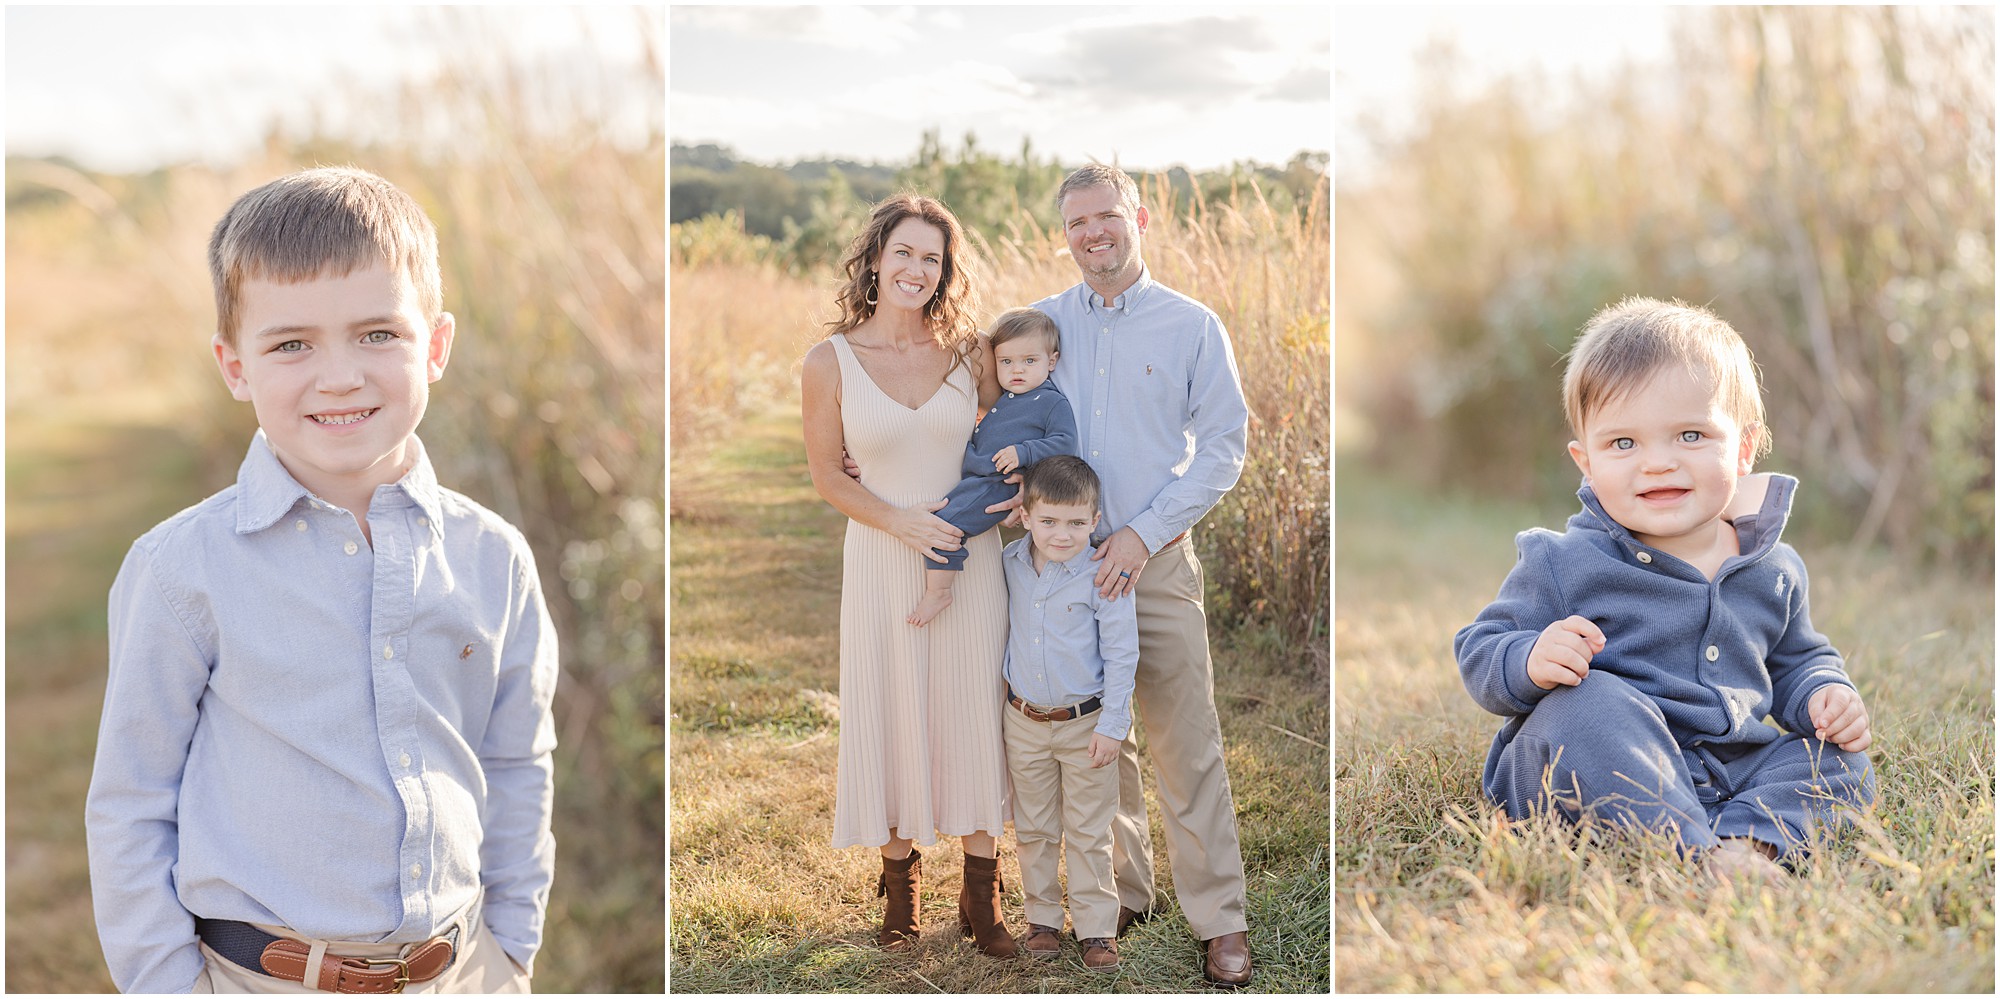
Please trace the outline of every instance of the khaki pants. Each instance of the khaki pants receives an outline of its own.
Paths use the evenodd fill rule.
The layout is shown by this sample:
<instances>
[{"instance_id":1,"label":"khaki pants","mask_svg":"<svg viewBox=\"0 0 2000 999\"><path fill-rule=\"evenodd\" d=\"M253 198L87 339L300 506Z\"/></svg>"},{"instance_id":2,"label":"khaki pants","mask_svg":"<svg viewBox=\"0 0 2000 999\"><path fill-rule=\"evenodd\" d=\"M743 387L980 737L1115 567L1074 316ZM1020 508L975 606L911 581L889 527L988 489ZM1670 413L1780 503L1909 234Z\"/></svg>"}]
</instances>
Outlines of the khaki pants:
<instances>
[{"instance_id":1,"label":"khaki pants","mask_svg":"<svg viewBox=\"0 0 2000 999\"><path fill-rule=\"evenodd\" d=\"M1063 892L1058 877L1058 853L1067 858L1069 914L1078 939L1115 937L1119 902L1113 875L1111 828L1118 800L1117 766L1091 767L1087 753L1099 712L1061 722L1038 722L1024 716L1018 708L1005 705L1003 730L1014 794L1013 815L1026 915L1030 922L1061 929L1063 925Z\"/></svg>"},{"instance_id":2,"label":"khaki pants","mask_svg":"<svg viewBox=\"0 0 2000 999\"><path fill-rule=\"evenodd\" d=\"M469 940L448 969L431 981L407 985L405 993L460 994L526 994L532 992L530 978L503 950L482 919L475 920L470 929ZM325 994L301 984L247 969L212 950L204 943L199 947L207 965L190 990L195 993ZM329 953L366 958L398 956L405 945L327 941ZM311 939L297 936L279 927L260 927L269 932L312 943Z\"/></svg>"},{"instance_id":3,"label":"khaki pants","mask_svg":"<svg viewBox=\"0 0 2000 999\"><path fill-rule=\"evenodd\" d=\"M1247 929L1244 876L1232 797L1225 768L1207 640L1201 568L1187 540L1167 546L1143 567L1135 592L1140 652L1134 697L1135 715L1145 730L1153 762L1175 894L1195 936L1204 940ZM1122 906L1142 912L1152 907L1155 892L1149 822L1135 740L1127 738L1118 763L1120 802L1113 830L1116 879Z\"/></svg>"}]
</instances>

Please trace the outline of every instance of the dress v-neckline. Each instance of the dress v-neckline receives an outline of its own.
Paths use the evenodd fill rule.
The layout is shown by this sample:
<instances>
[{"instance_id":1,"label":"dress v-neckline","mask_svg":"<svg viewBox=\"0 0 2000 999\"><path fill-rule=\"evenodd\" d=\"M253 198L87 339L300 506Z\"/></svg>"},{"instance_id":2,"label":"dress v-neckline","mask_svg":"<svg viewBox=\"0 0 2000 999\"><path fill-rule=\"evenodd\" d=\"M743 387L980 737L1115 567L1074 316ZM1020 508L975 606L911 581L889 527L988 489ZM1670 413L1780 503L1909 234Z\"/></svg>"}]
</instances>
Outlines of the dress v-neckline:
<instances>
[{"instance_id":1,"label":"dress v-neckline","mask_svg":"<svg viewBox=\"0 0 2000 999\"><path fill-rule=\"evenodd\" d=\"M877 393L904 411L912 414L920 412L936 399L949 382L949 372L928 397L916 406L909 406L884 390L867 370L845 335L841 334L842 343L847 349L864 378Z\"/></svg>"}]
</instances>

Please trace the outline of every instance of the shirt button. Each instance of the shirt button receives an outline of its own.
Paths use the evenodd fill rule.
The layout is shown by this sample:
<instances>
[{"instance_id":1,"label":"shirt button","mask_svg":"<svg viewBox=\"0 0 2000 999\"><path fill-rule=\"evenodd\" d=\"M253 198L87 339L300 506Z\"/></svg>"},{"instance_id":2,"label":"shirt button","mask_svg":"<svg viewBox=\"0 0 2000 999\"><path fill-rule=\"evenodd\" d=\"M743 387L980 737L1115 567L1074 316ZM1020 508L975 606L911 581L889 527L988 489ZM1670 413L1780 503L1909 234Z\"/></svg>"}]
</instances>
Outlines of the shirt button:
<instances>
[{"instance_id":1,"label":"shirt button","mask_svg":"<svg viewBox=\"0 0 2000 999\"><path fill-rule=\"evenodd\" d=\"M1033 644L1039 644L1039 635L1033 639Z\"/></svg>"},{"instance_id":2,"label":"shirt button","mask_svg":"<svg viewBox=\"0 0 2000 999\"><path fill-rule=\"evenodd\" d=\"M1102 416L1102 411L1100 410L1095 410L1093 416Z\"/></svg>"},{"instance_id":3,"label":"shirt button","mask_svg":"<svg viewBox=\"0 0 2000 999\"><path fill-rule=\"evenodd\" d=\"M411 767L412 759L407 753L402 753L400 757L400 765L405 768Z\"/></svg>"},{"instance_id":4,"label":"shirt button","mask_svg":"<svg viewBox=\"0 0 2000 999\"><path fill-rule=\"evenodd\" d=\"M1092 452L1092 456L1095 457L1100 455L1100 451L1094 450Z\"/></svg>"},{"instance_id":5,"label":"shirt button","mask_svg":"<svg viewBox=\"0 0 2000 999\"><path fill-rule=\"evenodd\" d=\"M300 532L305 532L308 528L307 522L303 519L300 519L295 522L295 529Z\"/></svg>"},{"instance_id":6,"label":"shirt button","mask_svg":"<svg viewBox=\"0 0 2000 999\"><path fill-rule=\"evenodd\" d=\"M427 517L421 516L418 519L419 526L428 526L429 522Z\"/></svg>"},{"instance_id":7,"label":"shirt button","mask_svg":"<svg viewBox=\"0 0 2000 999\"><path fill-rule=\"evenodd\" d=\"M1707 660L1711 662L1717 661L1719 657L1719 648L1711 644L1706 650L1705 655Z\"/></svg>"},{"instance_id":8,"label":"shirt button","mask_svg":"<svg viewBox=\"0 0 2000 999\"><path fill-rule=\"evenodd\" d=\"M393 644L384 646L383 657L386 660L393 659Z\"/></svg>"},{"instance_id":9,"label":"shirt button","mask_svg":"<svg viewBox=\"0 0 2000 999\"><path fill-rule=\"evenodd\" d=\"M354 541L349 541L344 544L343 549L346 554L351 556L357 553L358 549L358 545Z\"/></svg>"},{"instance_id":10,"label":"shirt button","mask_svg":"<svg viewBox=\"0 0 2000 999\"><path fill-rule=\"evenodd\" d=\"M1646 564L1650 564L1652 560L1651 555L1645 551L1639 551L1636 555L1637 559L1642 563Z\"/></svg>"},{"instance_id":11,"label":"shirt button","mask_svg":"<svg viewBox=\"0 0 2000 999\"><path fill-rule=\"evenodd\" d=\"M1106 374L1106 369L1100 368L1097 373L1100 375Z\"/></svg>"},{"instance_id":12,"label":"shirt button","mask_svg":"<svg viewBox=\"0 0 2000 999\"><path fill-rule=\"evenodd\" d=\"M420 864L413 864L410 869L412 879L413 878L420 878L421 876L422 869Z\"/></svg>"}]
</instances>

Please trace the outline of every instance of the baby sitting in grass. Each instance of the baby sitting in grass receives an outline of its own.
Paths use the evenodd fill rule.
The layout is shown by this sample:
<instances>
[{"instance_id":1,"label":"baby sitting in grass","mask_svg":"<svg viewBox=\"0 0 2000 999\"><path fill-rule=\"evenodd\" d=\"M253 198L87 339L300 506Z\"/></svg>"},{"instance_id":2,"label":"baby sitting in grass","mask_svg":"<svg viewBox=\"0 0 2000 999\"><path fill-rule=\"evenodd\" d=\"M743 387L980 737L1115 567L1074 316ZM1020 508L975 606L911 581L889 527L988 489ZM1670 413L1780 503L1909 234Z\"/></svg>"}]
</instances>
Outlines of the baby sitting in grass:
<instances>
[{"instance_id":1,"label":"baby sitting in grass","mask_svg":"<svg viewBox=\"0 0 2000 999\"><path fill-rule=\"evenodd\" d=\"M1570 355L1563 385L1572 459L1582 472L1581 507L1560 533L1535 528L1517 535L1518 561L1496 597L1454 640L1463 682L1479 705L1508 719L1493 742L1483 771L1483 790L1514 819L1549 808L1571 820L1595 819L1667 832L1722 877L1771 879L1803 854L1819 830L1874 799L1869 716L1836 651L1810 623L1804 563L1780 538L1798 482L1781 474L1752 474L1754 460L1769 449L1755 367L1738 332L1705 309L1633 297L1592 317Z\"/></svg>"}]
</instances>

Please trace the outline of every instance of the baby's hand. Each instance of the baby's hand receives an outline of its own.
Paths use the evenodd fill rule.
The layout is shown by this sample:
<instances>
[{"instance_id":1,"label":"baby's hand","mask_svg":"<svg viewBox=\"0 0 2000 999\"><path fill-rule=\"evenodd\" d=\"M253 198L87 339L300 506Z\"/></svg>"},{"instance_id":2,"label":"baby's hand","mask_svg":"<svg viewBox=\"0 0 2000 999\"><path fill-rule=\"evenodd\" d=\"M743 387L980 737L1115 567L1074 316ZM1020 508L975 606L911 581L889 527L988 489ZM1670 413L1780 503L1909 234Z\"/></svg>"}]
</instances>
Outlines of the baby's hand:
<instances>
[{"instance_id":1,"label":"baby's hand","mask_svg":"<svg viewBox=\"0 0 2000 999\"><path fill-rule=\"evenodd\" d=\"M1092 768L1102 768L1117 759L1122 744L1121 740L1114 740L1102 734L1093 732L1088 748L1088 755Z\"/></svg>"},{"instance_id":2,"label":"baby's hand","mask_svg":"<svg viewBox=\"0 0 2000 999\"><path fill-rule=\"evenodd\" d=\"M1551 690L1558 685L1578 685L1588 673L1591 658L1605 647L1606 638L1596 624L1581 616L1573 615L1545 627L1531 649L1527 664L1527 671L1530 681L1543 690Z\"/></svg>"},{"instance_id":3,"label":"baby's hand","mask_svg":"<svg viewBox=\"0 0 2000 999\"><path fill-rule=\"evenodd\" d=\"M1873 743L1868 713L1859 694L1849 686L1830 684L1817 689L1809 700L1808 710L1816 738L1850 752L1863 752Z\"/></svg>"},{"instance_id":4,"label":"baby's hand","mask_svg":"<svg viewBox=\"0 0 2000 999\"><path fill-rule=\"evenodd\" d=\"M997 472L1005 474L1013 472L1019 466L1018 453L1016 446L1010 446L997 451L993 460Z\"/></svg>"}]
</instances>

